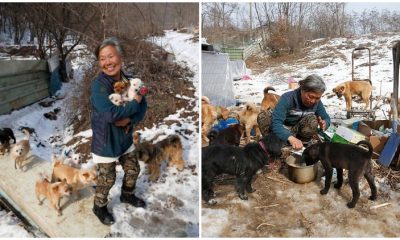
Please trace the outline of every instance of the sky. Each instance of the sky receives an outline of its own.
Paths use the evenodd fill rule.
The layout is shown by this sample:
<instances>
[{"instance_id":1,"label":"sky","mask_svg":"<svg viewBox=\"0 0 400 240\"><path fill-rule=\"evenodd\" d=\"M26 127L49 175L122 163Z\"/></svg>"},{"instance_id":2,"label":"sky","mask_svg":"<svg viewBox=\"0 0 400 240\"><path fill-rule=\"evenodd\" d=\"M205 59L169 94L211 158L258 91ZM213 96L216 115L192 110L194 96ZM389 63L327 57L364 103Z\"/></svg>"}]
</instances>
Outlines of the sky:
<instances>
[{"instance_id":1,"label":"sky","mask_svg":"<svg viewBox=\"0 0 400 240\"><path fill-rule=\"evenodd\" d=\"M385 9L392 11L394 10L399 11L400 11L400 2L347 2L346 6L346 10L350 12L353 11L357 12L361 12L365 9L370 10L377 9L375 10L381 11Z\"/></svg>"}]
</instances>

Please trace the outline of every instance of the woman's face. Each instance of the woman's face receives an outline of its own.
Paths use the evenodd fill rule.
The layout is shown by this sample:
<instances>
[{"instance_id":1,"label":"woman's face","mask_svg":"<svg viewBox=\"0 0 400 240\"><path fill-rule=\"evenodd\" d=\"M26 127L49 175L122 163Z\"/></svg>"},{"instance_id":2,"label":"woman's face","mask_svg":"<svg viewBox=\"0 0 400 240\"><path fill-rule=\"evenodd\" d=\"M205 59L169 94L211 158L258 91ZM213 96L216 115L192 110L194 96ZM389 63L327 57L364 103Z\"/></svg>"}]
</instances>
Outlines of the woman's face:
<instances>
[{"instance_id":1,"label":"woman's face","mask_svg":"<svg viewBox=\"0 0 400 240\"><path fill-rule=\"evenodd\" d=\"M100 69L107 75L112 77L116 80L120 80L120 73L122 65L122 57L118 52L114 46L107 46L103 48L102 48L99 53L99 61Z\"/></svg>"},{"instance_id":2,"label":"woman's face","mask_svg":"<svg viewBox=\"0 0 400 240\"><path fill-rule=\"evenodd\" d=\"M313 106L320 101L321 97L323 93L313 92L307 92L302 90L301 93L301 98L303 105L305 105L307 107L311 107Z\"/></svg>"}]
</instances>

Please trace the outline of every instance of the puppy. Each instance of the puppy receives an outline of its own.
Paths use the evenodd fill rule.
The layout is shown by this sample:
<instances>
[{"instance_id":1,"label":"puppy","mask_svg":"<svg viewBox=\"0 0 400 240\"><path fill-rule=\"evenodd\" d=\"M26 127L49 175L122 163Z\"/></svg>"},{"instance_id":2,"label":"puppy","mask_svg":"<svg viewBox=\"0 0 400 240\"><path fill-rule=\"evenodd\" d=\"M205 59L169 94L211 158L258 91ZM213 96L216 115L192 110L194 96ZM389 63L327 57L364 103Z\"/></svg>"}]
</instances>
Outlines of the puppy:
<instances>
[{"instance_id":1,"label":"puppy","mask_svg":"<svg viewBox=\"0 0 400 240\"><path fill-rule=\"evenodd\" d=\"M252 179L256 172L264 166L271 158L275 158L281 156L281 147L283 146L283 142L274 134L270 134L263 138L257 143L249 143L243 148L226 145L214 145L202 148L202 198L206 203L211 205L217 202L211 198L215 195L212 189L214 177L224 173L234 175L236 176L237 184L237 191L241 200L247 200L246 190L249 193L256 191L251 186Z\"/></svg>"},{"instance_id":2,"label":"puppy","mask_svg":"<svg viewBox=\"0 0 400 240\"><path fill-rule=\"evenodd\" d=\"M121 95L117 93L113 93L109 95L109 99L114 105L118 106L122 106L124 105L124 101L122 95Z\"/></svg>"},{"instance_id":3,"label":"puppy","mask_svg":"<svg viewBox=\"0 0 400 240\"><path fill-rule=\"evenodd\" d=\"M78 196L79 196L78 190L84 189L84 188L95 185L97 180L97 174L95 169L87 170L89 169L79 169L71 167L67 165L62 164L62 161L55 156L52 156L53 166L52 178L52 182L57 181L61 181L65 180L72 188L72 192Z\"/></svg>"},{"instance_id":4,"label":"puppy","mask_svg":"<svg viewBox=\"0 0 400 240\"><path fill-rule=\"evenodd\" d=\"M60 205L60 201L63 196L70 196L72 192L72 188L67 183L65 179L61 182L51 183L48 178L48 177L41 174L38 180L36 181L35 190L36 197L39 203L41 206L44 200L40 200L40 197L43 195L49 200L51 205L56 211L58 216L61 216L62 214Z\"/></svg>"},{"instance_id":5,"label":"puppy","mask_svg":"<svg viewBox=\"0 0 400 240\"><path fill-rule=\"evenodd\" d=\"M261 111L272 110L274 109L280 97L280 96L274 93L270 93L267 91L271 90L275 91L276 90L272 87L266 87L264 90L264 97L261 103Z\"/></svg>"},{"instance_id":6,"label":"puppy","mask_svg":"<svg viewBox=\"0 0 400 240\"><path fill-rule=\"evenodd\" d=\"M238 112L240 124L244 125L246 136L246 144L250 142L250 135L251 129L253 129L254 128L256 135L257 142L261 135L261 134L257 121L257 117L259 113L258 109L254 103L247 103L245 107L245 108Z\"/></svg>"},{"instance_id":7,"label":"puppy","mask_svg":"<svg viewBox=\"0 0 400 240\"><path fill-rule=\"evenodd\" d=\"M138 147L139 143L140 145L141 137L141 133L136 131L134 132L133 133L133 143L135 147Z\"/></svg>"},{"instance_id":8,"label":"puppy","mask_svg":"<svg viewBox=\"0 0 400 240\"><path fill-rule=\"evenodd\" d=\"M78 168L78 170L81 166L82 157L81 154L77 153L73 153L71 157L67 157L67 158L63 160L63 164L76 168Z\"/></svg>"},{"instance_id":9,"label":"puppy","mask_svg":"<svg viewBox=\"0 0 400 240\"><path fill-rule=\"evenodd\" d=\"M139 144L135 149L133 153L136 158L143 161L148 164L148 167L150 175L149 179L154 182L159 178L161 164L163 160L168 160L168 166L173 166L175 165L178 170L181 171L184 169L184 161L182 157L183 150L181 141L178 135L171 135L165 139L153 144L149 142L144 142Z\"/></svg>"},{"instance_id":10,"label":"puppy","mask_svg":"<svg viewBox=\"0 0 400 240\"><path fill-rule=\"evenodd\" d=\"M23 134L24 132L25 138L26 139L21 140L14 145L10 153L11 159L13 159L15 163L14 167L19 169L22 170L22 165L25 161L28 154L30 150L30 142L29 144L30 133L26 129L22 129Z\"/></svg>"},{"instance_id":11,"label":"puppy","mask_svg":"<svg viewBox=\"0 0 400 240\"><path fill-rule=\"evenodd\" d=\"M135 99L135 98L138 94L144 96L147 92L148 91L146 87L144 85L141 79L137 78L134 78L129 80L130 84L127 94L128 94L128 99L126 100L131 101Z\"/></svg>"},{"instance_id":12,"label":"puppy","mask_svg":"<svg viewBox=\"0 0 400 240\"><path fill-rule=\"evenodd\" d=\"M202 96L201 101L202 99L201 110L201 120L202 128L201 132L202 136L202 141L208 143L209 141L207 135L211 128L211 127L217 119L217 112L215 108L215 107L210 104L210 100L205 96Z\"/></svg>"},{"instance_id":13,"label":"puppy","mask_svg":"<svg viewBox=\"0 0 400 240\"><path fill-rule=\"evenodd\" d=\"M230 145L239 146L240 144L240 139L242 135L244 130L242 125L238 124L234 124L220 131L212 130L208 135L209 140L210 138L210 145L222 144L223 145Z\"/></svg>"},{"instance_id":14,"label":"puppy","mask_svg":"<svg viewBox=\"0 0 400 240\"><path fill-rule=\"evenodd\" d=\"M114 92L121 95L125 94L127 89L127 84L123 81L118 81L114 83L113 88Z\"/></svg>"},{"instance_id":15,"label":"puppy","mask_svg":"<svg viewBox=\"0 0 400 240\"><path fill-rule=\"evenodd\" d=\"M306 165L312 165L320 160L324 168L326 177L325 182L325 187L319 192L323 195L327 194L329 190L332 177L332 172L333 168L337 168L337 178L338 180L334 187L338 189L342 186L343 180L343 169L348 169L349 182L353 195L352 200L346 204L350 208L354 208L360 196L359 185L360 177L363 175L366 179L371 189L371 193L370 200L375 200L377 197L377 189L374 182L374 178L371 165L371 158L373 149L370 143L366 141L361 141L356 144L369 146L367 151L355 145L327 142L314 144L305 149L301 158L306 162Z\"/></svg>"},{"instance_id":16,"label":"puppy","mask_svg":"<svg viewBox=\"0 0 400 240\"><path fill-rule=\"evenodd\" d=\"M5 153L10 151L10 143L11 139L13 141L12 144L14 144L16 143L16 139L12 130L13 129L7 128L1 128L0 131L0 155L4 155Z\"/></svg>"},{"instance_id":17,"label":"puppy","mask_svg":"<svg viewBox=\"0 0 400 240\"><path fill-rule=\"evenodd\" d=\"M340 84L333 89L333 92L336 93L337 97L340 98L343 96L345 97L346 105L346 110L349 111L352 109L352 96L355 95L360 96L365 104L365 109L369 108L370 99L372 92L373 87L369 81L347 81L345 82Z\"/></svg>"}]
</instances>

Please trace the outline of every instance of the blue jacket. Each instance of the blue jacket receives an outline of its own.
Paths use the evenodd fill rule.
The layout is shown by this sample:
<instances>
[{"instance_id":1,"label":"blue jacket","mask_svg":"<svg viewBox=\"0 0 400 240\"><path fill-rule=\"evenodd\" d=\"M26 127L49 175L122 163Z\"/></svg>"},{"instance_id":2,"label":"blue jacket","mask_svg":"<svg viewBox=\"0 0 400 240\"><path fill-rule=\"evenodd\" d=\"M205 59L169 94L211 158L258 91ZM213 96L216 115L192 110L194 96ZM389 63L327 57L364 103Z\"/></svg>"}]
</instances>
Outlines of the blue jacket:
<instances>
[{"instance_id":1,"label":"blue jacket","mask_svg":"<svg viewBox=\"0 0 400 240\"><path fill-rule=\"evenodd\" d=\"M140 104L134 100L129 102L124 106L115 106L108 98L111 93L113 93L113 84L115 80L102 72L92 83L91 88L91 98L90 96L92 110L91 113L91 122L93 135L92 140L91 151L95 154L104 157L117 157L123 154L133 143L132 134L133 126L144 118L147 107L147 103L144 96ZM125 133L123 128L115 126L114 122L127 117L131 118L131 123L129 132ZM122 72L121 75L126 77Z\"/></svg>"},{"instance_id":2,"label":"blue jacket","mask_svg":"<svg viewBox=\"0 0 400 240\"><path fill-rule=\"evenodd\" d=\"M300 88L296 88L298 89L288 92L284 93L280 98L272 114L272 125L271 123L272 132L276 134L281 140L286 141L292 134L289 130L284 127L284 125L289 126L294 126L299 122L301 118L309 114L314 114L321 117L326 123L327 129L331 123L330 118L325 109L321 101L318 101L318 103L311 107L307 107L302 104L301 97L301 92Z\"/></svg>"}]
</instances>

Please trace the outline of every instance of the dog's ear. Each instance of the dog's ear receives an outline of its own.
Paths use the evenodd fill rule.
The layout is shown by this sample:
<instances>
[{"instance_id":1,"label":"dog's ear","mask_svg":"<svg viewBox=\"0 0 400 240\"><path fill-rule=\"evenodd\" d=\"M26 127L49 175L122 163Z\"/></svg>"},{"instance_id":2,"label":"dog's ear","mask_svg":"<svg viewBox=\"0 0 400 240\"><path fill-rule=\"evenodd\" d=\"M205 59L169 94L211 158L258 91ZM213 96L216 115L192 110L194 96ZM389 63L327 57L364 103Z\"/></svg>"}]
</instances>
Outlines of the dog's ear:
<instances>
[{"instance_id":1,"label":"dog's ear","mask_svg":"<svg viewBox=\"0 0 400 240\"><path fill-rule=\"evenodd\" d=\"M345 86L341 86L339 89L339 91L343 92L345 90Z\"/></svg>"},{"instance_id":2,"label":"dog's ear","mask_svg":"<svg viewBox=\"0 0 400 240\"><path fill-rule=\"evenodd\" d=\"M59 192L59 184L57 184L53 186L52 185L51 190L55 193Z\"/></svg>"},{"instance_id":3,"label":"dog's ear","mask_svg":"<svg viewBox=\"0 0 400 240\"><path fill-rule=\"evenodd\" d=\"M332 90L335 94L336 92L336 88L333 88Z\"/></svg>"},{"instance_id":4,"label":"dog's ear","mask_svg":"<svg viewBox=\"0 0 400 240\"><path fill-rule=\"evenodd\" d=\"M86 172L82 173L82 176L86 179L88 179L90 177L90 173L89 172Z\"/></svg>"}]
</instances>

